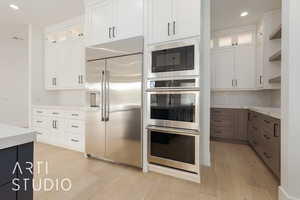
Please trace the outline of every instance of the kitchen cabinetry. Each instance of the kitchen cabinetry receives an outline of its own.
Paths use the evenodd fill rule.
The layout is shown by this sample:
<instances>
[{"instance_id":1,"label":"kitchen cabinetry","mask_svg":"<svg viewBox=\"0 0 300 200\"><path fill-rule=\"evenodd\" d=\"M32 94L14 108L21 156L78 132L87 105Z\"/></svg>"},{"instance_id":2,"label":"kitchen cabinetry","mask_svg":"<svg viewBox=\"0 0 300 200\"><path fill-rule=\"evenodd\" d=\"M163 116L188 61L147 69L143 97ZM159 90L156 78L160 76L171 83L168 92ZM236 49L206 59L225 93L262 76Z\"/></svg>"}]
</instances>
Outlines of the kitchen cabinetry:
<instances>
[{"instance_id":1,"label":"kitchen cabinetry","mask_svg":"<svg viewBox=\"0 0 300 200\"><path fill-rule=\"evenodd\" d=\"M216 49L212 50L211 59L211 66L213 75L212 76L212 88L215 90L233 90L237 89L242 90L251 90L256 88L255 78L256 74L255 67L255 46L250 44L251 45L240 45L231 47Z\"/></svg>"},{"instance_id":2,"label":"kitchen cabinetry","mask_svg":"<svg viewBox=\"0 0 300 200\"><path fill-rule=\"evenodd\" d=\"M47 27L45 31L46 40L45 43L45 58L44 62L45 68L45 88L49 90L76 89L83 89L85 86L84 81L85 83L85 54L84 39L82 31L83 27L82 17L78 17L69 21Z\"/></svg>"},{"instance_id":3,"label":"kitchen cabinetry","mask_svg":"<svg viewBox=\"0 0 300 200\"><path fill-rule=\"evenodd\" d=\"M29 143L21 145L12 147L0 150L1 165L0 166L0 193L1 199L10 200L33 200L33 193L32 182L33 176L28 170L28 163L33 163L33 143ZM21 180L16 182L20 187L20 190L14 192L12 189L18 186L11 184L14 178ZM18 162L23 173L18 173L19 169L15 174L14 172L14 168L17 162ZM24 179L26 179L26 187L25 184Z\"/></svg>"},{"instance_id":4,"label":"kitchen cabinetry","mask_svg":"<svg viewBox=\"0 0 300 200\"><path fill-rule=\"evenodd\" d=\"M248 114L247 110L241 109L232 109L218 108L214 108L212 109L211 110L211 137L215 139L227 140L233 142L240 142L244 143L247 142L247 114Z\"/></svg>"},{"instance_id":5,"label":"kitchen cabinetry","mask_svg":"<svg viewBox=\"0 0 300 200\"><path fill-rule=\"evenodd\" d=\"M86 46L89 46L103 44L112 41L126 39L143 35L143 0L104 0L88 1L85 2L86 12L86 21L85 28L86 42Z\"/></svg>"},{"instance_id":6,"label":"kitchen cabinetry","mask_svg":"<svg viewBox=\"0 0 300 200\"><path fill-rule=\"evenodd\" d=\"M252 147L262 159L265 163L277 177L280 180L280 120L264 115L254 112L250 111L248 121L248 137L249 143Z\"/></svg>"},{"instance_id":7,"label":"kitchen cabinetry","mask_svg":"<svg viewBox=\"0 0 300 200\"><path fill-rule=\"evenodd\" d=\"M182 0L166 0L162 1L158 0L148 0L148 14L149 12L148 21L148 26L149 42L150 44L185 38L192 37L200 35L200 20L201 0L191 0L187 3L186 1Z\"/></svg>"},{"instance_id":8,"label":"kitchen cabinetry","mask_svg":"<svg viewBox=\"0 0 300 200\"><path fill-rule=\"evenodd\" d=\"M55 109L50 107L48 108L33 107L32 128L38 132L37 137L37 141L78 151L83 152L84 148L85 126L85 111L74 110L66 109Z\"/></svg>"}]
</instances>

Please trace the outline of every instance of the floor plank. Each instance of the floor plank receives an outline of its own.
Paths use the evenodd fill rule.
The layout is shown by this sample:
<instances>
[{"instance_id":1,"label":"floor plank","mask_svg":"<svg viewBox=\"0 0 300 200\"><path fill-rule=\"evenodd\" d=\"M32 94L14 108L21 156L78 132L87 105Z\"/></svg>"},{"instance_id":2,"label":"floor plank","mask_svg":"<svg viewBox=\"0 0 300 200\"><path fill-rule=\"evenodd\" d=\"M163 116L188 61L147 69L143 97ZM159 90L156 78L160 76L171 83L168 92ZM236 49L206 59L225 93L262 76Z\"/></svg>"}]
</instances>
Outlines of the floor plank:
<instances>
[{"instance_id":1,"label":"floor plank","mask_svg":"<svg viewBox=\"0 0 300 200\"><path fill-rule=\"evenodd\" d=\"M202 184L198 184L155 173L143 173L139 170L131 167L122 166L91 159L87 159L80 153L44 144L38 143L35 146L35 161L47 161L49 174L46 174L46 169L42 168L39 174L37 168L35 171L35 178L36 182L41 179L49 178L53 179L62 178L69 178L72 182L72 188L70 192L58 191L36 191L34 194L34 200L54 200L58 199L69 200L180 200L184 199L193 200L276 200L278 196L277 190L278 186L277 181L252 150L246 145L232 144L217 142L211 142L212 164L211 168L201 167Z\"/></svg>"}]
</instances>

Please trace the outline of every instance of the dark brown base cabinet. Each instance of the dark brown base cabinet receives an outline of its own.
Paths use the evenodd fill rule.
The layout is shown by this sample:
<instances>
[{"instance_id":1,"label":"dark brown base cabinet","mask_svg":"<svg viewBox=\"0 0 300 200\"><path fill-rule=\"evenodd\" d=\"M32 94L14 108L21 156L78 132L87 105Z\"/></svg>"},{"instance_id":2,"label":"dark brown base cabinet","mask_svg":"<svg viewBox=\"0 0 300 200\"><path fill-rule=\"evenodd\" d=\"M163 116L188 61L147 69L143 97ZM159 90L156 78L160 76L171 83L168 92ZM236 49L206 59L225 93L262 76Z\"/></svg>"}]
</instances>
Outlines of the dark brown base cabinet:
<instances>
[{"instance_id":1,"label":"dark brown base cabinet","mask_svg":"<svg viewBox=\"0 0 300 200\"><path fill-rule=\"evenodd\" d=\"M220 140L232 142L243 143L247 143L247 129L248 111L244 109L228 109L215 108L211 109L211 137L216 140Z\"/></svg>"},{"instance_id":2,"label":"dark brown base cabinet","mask_svg":"<svg viewBox=\"0 0 300 200\"><path fill-rule=\"evenodd\" d=\"M244 109L213 108L211 110L211 139L228 142L251 144L250 145L258 155L264 162L277 178L280 180L280 120L255 112Z\"/></svg>"},{"instance_id":3,"label":"dark brown base cabinet","mask_svg":"<svg viewBox=\"0 0 300 200\"><path fill-rule=\"evenodd\" d=\"M280 120L261 114L255 112L249 111L248 128L248 141L251 146L265 163L270 169L277 178L280 179L280 143L281 139L280 134Z\"/></svg>"},{"instance_id":4,"label":"dark brown base cabinet","mask_svg":"<svg viewBox=\"0 0 300 200\"><path fill-rule=\"evenodd\" d=\"M20 185L21 189L16 192L12 189L17 187L13 183L13 179L16 178L21 179L19 180L29 179L29 182L32 182L33 175L25 168L28 168L28 162L33 163L33 143L26 144L9 148L0 150L0 199L7 200L33 200L33 194L32 185L27 185L27 189L25 192L24 187L21 183L22 181L16 183ZM16 163L19 163L23 174L20 173L20 170L16 170L17 173L13 173Z\"/></svg>"}]
</instances>

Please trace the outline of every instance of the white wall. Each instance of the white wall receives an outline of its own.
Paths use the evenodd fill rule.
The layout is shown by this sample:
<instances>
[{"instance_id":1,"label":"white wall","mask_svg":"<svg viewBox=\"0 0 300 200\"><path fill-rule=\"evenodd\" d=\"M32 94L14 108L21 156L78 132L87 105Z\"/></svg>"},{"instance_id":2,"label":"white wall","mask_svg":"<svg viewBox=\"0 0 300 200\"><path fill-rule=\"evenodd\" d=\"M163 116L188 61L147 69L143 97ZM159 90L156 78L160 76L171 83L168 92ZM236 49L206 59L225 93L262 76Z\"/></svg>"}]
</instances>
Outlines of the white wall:
<instances>
[{"instance_id":1,"label":"white wall","mask_svg":"<svg viewBox=\"0 0 300 200\"><path fill-rule=\"evenodd\" d=\"M19 126L24 127L28 126L28 38L28 27L24 25L15 25L20 27L8 26L10 27L1 26L0 41L0 105L0 123L5 123ZM18 36L23 38L25 40L18 40L10 39L14 36ZM15 29L10 32L8 31L11 29ZM2 32L5 30L5 33Z\"/></svg>"},{"instance_id":2,"label":"white wall","mask_svg":"<svg viewBox=\"0 0 300 200\"><path fill-rule=\"evenodd\" d=\"M280 91L278 90L265 90L261 91L224 91L212 92L211 103L212 107L214 105L235 106L259 106L276 107L280 107Z\"/></svg>"},{"instance_id":3,"label":"white wall","mask_svg":"<svg viewBox=\"0 0 300 200\"><path fill-rule=\"evenodd\" d=\"M300 0L284 0L283 2L282 47L282 105L281 148L281 185L279 194L280 200L300 200L300 125L300 95L299 91L300 79L300 58L299 54L300 50L300 11Z\"/></svg>"}]
</instances>

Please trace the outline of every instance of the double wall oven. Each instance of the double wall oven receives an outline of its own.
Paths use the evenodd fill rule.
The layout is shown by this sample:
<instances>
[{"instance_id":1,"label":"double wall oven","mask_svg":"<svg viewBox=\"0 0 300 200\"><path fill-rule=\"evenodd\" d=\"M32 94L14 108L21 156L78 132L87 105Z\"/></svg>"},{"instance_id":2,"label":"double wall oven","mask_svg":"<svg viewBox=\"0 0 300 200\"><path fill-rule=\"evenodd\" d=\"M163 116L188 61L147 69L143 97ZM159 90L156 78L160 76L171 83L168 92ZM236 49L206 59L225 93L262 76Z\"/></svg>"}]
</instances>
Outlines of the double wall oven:
<instances>
[{"instance_id":1,"label":"double wall oven","mask_svg":"<svg viewBox=\"0 0 300 200\"><path fill-rule=\"evenodd\" d=\"M158 46L154 46L150 48L149 59L151 63L148 68L147 93L147 111L148 133L148 162L154 164L191 172L197 174L199 170L199 149L200 109L199 56L200 58L199 49L200 44L198 40L188 40L186 41L171 43Z\"/></svg>"}]
</instances>

